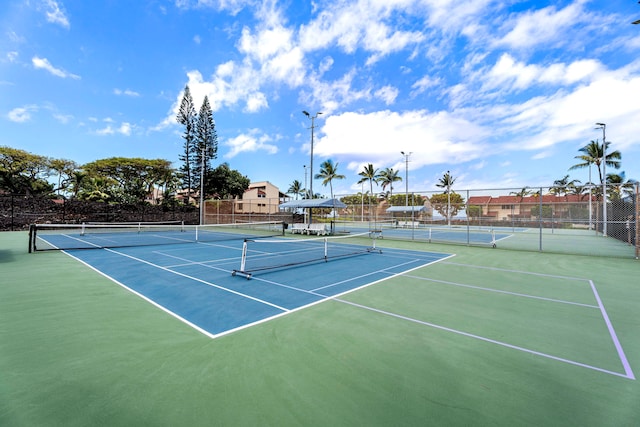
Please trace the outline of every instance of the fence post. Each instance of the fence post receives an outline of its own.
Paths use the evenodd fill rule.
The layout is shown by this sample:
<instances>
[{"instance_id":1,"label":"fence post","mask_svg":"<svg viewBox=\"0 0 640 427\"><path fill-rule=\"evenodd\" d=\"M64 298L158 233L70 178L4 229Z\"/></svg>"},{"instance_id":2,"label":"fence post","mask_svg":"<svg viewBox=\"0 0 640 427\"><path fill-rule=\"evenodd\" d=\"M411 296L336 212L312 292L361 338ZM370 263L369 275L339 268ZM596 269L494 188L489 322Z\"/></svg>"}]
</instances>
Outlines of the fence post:
<instances>
[{"instance_id":1,"label":"fence post","mask_svg":"<svg viewBox=\"0 0 640 427\"><path fill-rule=\"evenodd\" d=\"M11 231L14 231L14 195L12 191L11 194L10 198L11 208Z\"/></svg>"},{"instance_id":2,"label":"fence post","mask_svg":"<svg viewBox=\"0 0 640 427\"><path fill-rule=\"evenodd\" d=\"M636 182L636 215L635 219L636 235L636 259L640 259L640 230L638 227L638 222L640 219L640 206L640 193L638 190L640 187L640 183Z\"/></svg>"},{"instance_id":3,"label":"fence post","mask_svg":"<svg viewBox=\"0 0 640 427\"><path fill-rule=\"evenodd\" d=\"M540 187L539 192L539 251L542 252L543 250L543 198L542 187Z\"/></svg>"}]
</instances>

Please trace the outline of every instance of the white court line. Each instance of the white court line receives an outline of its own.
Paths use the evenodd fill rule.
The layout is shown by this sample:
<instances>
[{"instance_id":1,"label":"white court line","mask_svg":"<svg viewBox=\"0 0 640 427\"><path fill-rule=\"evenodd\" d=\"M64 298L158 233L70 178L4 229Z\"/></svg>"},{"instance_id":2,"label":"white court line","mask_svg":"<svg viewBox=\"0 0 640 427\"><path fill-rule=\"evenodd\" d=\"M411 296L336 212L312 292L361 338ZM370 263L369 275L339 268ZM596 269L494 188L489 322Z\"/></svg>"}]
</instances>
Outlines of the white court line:
<instances>
[{"instance_id":1,"label":"white court line","mask_svg":"<svg viewBox=\"0 0 640 427\"><path fill-rule=\"evenodd\" d=\"M558 361L576 366L593 370L620 377L631 379L636 379L632 375L624 374L600 368L590 365L566 359L518 346L495 340L454 329L424 321L393 313L367 306L336 298L333 299L336 301L378 313L426 326L471 338L512 349L527 353Z\"/></svg>"},{"instance_id":2,"label":"white court line","mask_svg":"<svg viewBox=\"0 0 640 427\"><path fill-rule=\"evenodd\" d=\"M480 269L498 271L510 273L516 273L520 274L551 278L555 278L569 280L582 281L586 281L587 279L569 276L553 275L545 273L532 272L517 270L507 269L496 267L474 265L472 264L464 264L448 262L445 264L455 266L471 268L476 269Z\"/></svg>"},{"instance_id":3,"label":"white court line","mask_svg":"<svg viewBox=\"0 0 640 427\"><path fill-rule=\"evenodd\" d=\"M505 269L494 267L478 266L474 265L448 262L444 264L462 267L466 267L513 273L526 274L535 276L589 282L593 295L597 302L597 306L547 298L515 293L494 289L456 283L405 274L405 277L427 281L431 281L451 285L477 289L492 292L510 294L516 296L539 299L548 301L587 307L588 308L596 308L600 310L606 324L620 360L625 370L625 374L618 373L565 359L539 352L482 337L445 327L409 318L399 315L382 311L371 307L361 306L363 308L411 321L423 324L496 344L560 361L630 379L636 380L624 351L597 291L595 285L592 280L567 276L550 275L550 274ZM353 305L360 306L360 305L336 299L338 301Z\"/></svg>"},{"instance_id":4,"label":"white court line","mask_svg":"<svg viewBox=\"0 0 640 427\"><path fill-rule=\"evenodd\" d=\"M618 339L612 324L604 307L602 303L596 288L592 280L589 280L592 290L597 301L603 317L615 346L628 378L635 380L635 377L633 373L620 343Z\"/></svg>"},{"instance_id":5,"label":"white court line","mask_svg":"<svg viewBox=\"0 0 640 427\"><path fill-rule=\"evenodd\" d=\"M536 299L547 301L590 308L599 308L598 306L587 304L545 297L543 297L527 294L513 292L471 285L454 282L446 281L411 275L407 275L407 277L419 280L445 284L453 286L462 287L496 293L500 293L515 296L527 298Z\"/></svg>"}]
</instances>

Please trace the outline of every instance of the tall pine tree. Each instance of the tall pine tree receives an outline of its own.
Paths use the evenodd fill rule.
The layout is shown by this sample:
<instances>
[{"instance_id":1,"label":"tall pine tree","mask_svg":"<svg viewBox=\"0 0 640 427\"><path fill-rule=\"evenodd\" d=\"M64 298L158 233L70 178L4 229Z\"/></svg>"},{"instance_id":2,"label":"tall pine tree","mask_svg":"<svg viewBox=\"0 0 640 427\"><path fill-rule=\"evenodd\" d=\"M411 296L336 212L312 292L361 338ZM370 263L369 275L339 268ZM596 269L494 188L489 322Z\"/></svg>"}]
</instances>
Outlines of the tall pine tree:
<instances>
[{"instance_id":1,"label":"tall pine tree","mask_svg":"<svg viewBox=\"0 0 640 427\"><path fill-rule=\"evenodd\" d=\"M191 168L192 172L192 181L195 187L200 185L201 177L206 175L211 169L211 160L217 158L217 150L218 146L217 135L214 121L210 104L207 96L205 96L196 121L196 141L193 147L193 152L191 157L193 161Z\"/></svg>"},{"instance_id":2,"label":"tall pine tree","mask_svg":"<svg viewBox=\"0 0 640 427\"><path fill-rule=\"evenodd\" d=\"M197 117L192 97L188 86L186 84L179 111L176 117L177 122L185 127L183 135L184 142L183 151L179 158L183 163L180 169L183 181L183 189L187 189L188 202L191 202L191 191L194 187L192 166L193 160L193 153L195 149L196 139L196 131Z\"/></svg>"}]
</instances>

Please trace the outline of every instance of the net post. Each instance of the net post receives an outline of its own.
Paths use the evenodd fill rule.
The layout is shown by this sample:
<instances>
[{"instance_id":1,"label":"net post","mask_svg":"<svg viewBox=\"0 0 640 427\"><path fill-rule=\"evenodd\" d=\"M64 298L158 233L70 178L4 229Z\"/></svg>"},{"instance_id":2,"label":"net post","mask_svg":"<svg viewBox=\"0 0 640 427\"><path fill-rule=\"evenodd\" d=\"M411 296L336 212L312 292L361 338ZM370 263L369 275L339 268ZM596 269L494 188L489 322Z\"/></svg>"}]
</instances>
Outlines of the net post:
<instances>
[{"instance_id":1,"label":"net post","mask_svg":"<svg viewBox=\"0 0 640 427\"><path fill-rule=\"evenodd\" d=\"M247 242L246 238L243 242L242 252L241 259L240 271L243 272L245 271L246 263L247 246Z\"/></svg>"},{"instance_id":2,"label":"net post","mask_svg":"<svg viewBox=\"0 0 640 427\"><path fill-rule=\"evenodd\" d=\"M35 249L35 224L30 224L29 229L29 242L28 253L32 253Z\"/></svg>"},{"instance_id":3,"label":"net post","mask_svg":"<svg viewBox=\"0 0 640 427\"><path fill-rule=\"evenodd\" d=\"M328 260L328 240L325 236L324 241L324 259L326 263Z\"/></svg>"}]
</instances>

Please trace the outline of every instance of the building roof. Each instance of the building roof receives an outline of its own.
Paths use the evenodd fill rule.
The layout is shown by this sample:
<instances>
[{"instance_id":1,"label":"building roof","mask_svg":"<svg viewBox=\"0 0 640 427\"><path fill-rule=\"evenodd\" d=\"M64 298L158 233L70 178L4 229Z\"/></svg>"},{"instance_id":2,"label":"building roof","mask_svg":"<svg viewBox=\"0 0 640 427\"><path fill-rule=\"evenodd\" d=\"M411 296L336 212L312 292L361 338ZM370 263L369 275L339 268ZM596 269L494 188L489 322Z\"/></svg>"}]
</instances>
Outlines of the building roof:
<instances>
[{"instance_id":1,"label":"building roof","mask_svg":"<svg viewBox=\"0 0 640 427\"><path fill-rule=\"evenodd\" d=\"M293 200L280 204L280 208L346 208L346 204L339 200L334 198L335 199L309 199Z\"/></svg>"},{"instance_id":2,"label":"building roof","mask_svg":"<svg viewBox=\"0 0 640 427\"><path fill-rule=\"evenodd\" d=\"M497 205L520 204L539 204L541 201L540 196L534 195L522 197L514 195L509 195L505 196L499 196L495 197L491 196L473 196L468 198L468 203L474 205ZM550 194L541 196L543 204L559 204L585 202L589 200L589 195L568 195L558 196ZM592 200L595 200L595 195L592 195Z\"/></svg>"}]
</instances>

